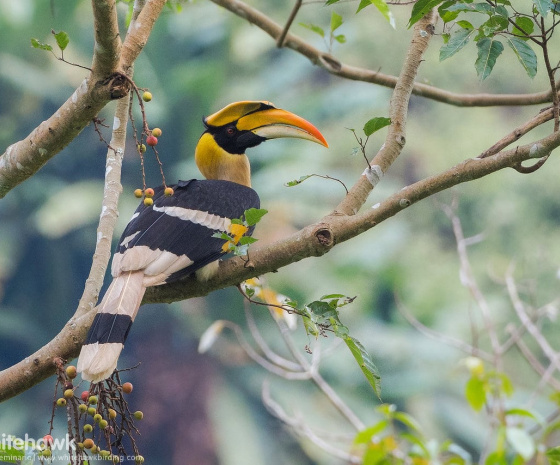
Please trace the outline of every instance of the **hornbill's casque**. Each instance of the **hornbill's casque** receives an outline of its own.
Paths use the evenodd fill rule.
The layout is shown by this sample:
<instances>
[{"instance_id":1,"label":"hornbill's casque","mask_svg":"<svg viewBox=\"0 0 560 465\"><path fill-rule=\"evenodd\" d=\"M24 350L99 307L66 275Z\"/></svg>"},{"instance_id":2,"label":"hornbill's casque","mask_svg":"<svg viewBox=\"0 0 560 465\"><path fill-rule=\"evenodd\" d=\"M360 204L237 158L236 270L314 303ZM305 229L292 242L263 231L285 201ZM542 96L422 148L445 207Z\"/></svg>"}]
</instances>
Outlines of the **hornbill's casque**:
<instances>
[{"instance_id":1,"label":"hornbill's casque","mask_svg":"<svg viewBox=\"0 0 560 465\"><path fill-rule=\"evenodd\" d=\"M97 308L97 312L79 357L77 367L84 380L98 382L110 376L116 367L118 358L142 300L146 288L171 282L196 272L197 279L208 279L217 269L217 261L223 254L224 240L212 236L217 232L229 233L232 219L241 218L246 210L260 207L259 197L251 187L249 162L245 154L246 149L256 146L268 139L292 137L310 140L328 146L322 134L310 123L295 114L276 108L268 102L244 101L231 104L204 119L205 130L196 146L195 157L198 168L207 180L179 181L170 197L164 196L164 186L156 187L152 206L140 204L123 232L112 262L113 280Z\"/></svg>"}]
</instances>

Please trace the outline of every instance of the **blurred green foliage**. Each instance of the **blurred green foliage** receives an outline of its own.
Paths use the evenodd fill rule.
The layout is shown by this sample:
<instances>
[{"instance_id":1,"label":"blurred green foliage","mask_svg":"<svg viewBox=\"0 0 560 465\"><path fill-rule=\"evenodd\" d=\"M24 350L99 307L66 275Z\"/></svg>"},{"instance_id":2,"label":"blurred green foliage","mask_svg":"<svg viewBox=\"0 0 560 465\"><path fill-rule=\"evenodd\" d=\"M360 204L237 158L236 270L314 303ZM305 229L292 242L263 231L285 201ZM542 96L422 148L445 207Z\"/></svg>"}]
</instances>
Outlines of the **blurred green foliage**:
<instances>
[{"instance_id":1,"label":"blurred green foliage","mask_svg":"<svg viewBox=\"0 0 560 465\"><path fill-rule=\"evenodd\" d=\"M401 305L431 329L457 339L472 340L470 314L476 315L476 303L460 282L458 257L451 225L440 205L458 201L457 213L467 237L482 234L482 240L469 247L472 267L490 307L494 324L504 339L508 323L518 324L501 278L513 262L520 295L536 309L550 302L550 320L543 318L542 333L558 347L557 309L560 208L557 174L560 166L556 155L542 169L526 177L510 169L459 187L418 204L322 257L298 262L266 277L269 287L303 303L334 292L358 297L353 305L341 311L345 323L372 356L381 374L382 398L418 420L424 435L442 444L448 438L478 458L490 430L487 416L471 411L464 392L470 373L458 362L467 355L445 344L440 338L430 339L411 326L397 311ZM207 1L183 3L182 11L165 10L136 66L134 80L154 94L146 109L150 124L164 129L158 145L168 181L198 177L192 155L202 129L201 118L234 100L265 99L315 122L331 144L328 151L292 139L269 142L252 151L253 183L269 213L259 224L255 235L262 241L280 237L328 213L345 196L344 187L316 176L289 190L284 183L314 173L335 177L350 186L365 168L364 158L356 155L354 135L345 128L360 127L374 115L386 115L391 90L335 78L292 51L278 48L265 33ZM342 462L306 440L294 438L261 404L262 380L270 377L272 395L290 414L325 433L352 436L355 432L310 382L275 379L249 360L233 339L224 336L208 356L195 353L199 337L215 319L228 319L246 328L243 299L235 289L226 289L201 299L142 308L121 359L122 366L142 365L126 375L136 386L131 402L145 412L142 428L143 455L156 463L197 464L333 464ZM17 362L51 339L73 313L89 271L101 201L106 148L91 126L33 177L16 188L0 202L0 337L1 345L0 370ZM4 148L23 137L58 108L88 72L60 62L30 45L30 38L52 44L51 30L66 31L70 39L64 58L88 67L93 46L91 7L89 1L0 1L0 146ZM403 186L477 155L535 113L539 108L457 108L412 96L405 150L363 208L369 208ZM372 7L355 16L356 4L341 2L327 8L314 2L303 6L297 21L330 30L333 10L345 20L335 28L346 40L332 42L333 54L346 63L398 75L408 42L410 9L393 7L395 29ZM512 53L498 60L490 77L480 83L472 65L477 57L474 47L440 64L438 43L429 49L417 80L456 92L534 92L548 88L543 72L530 80ZM379 403L348 352L331 338L314 341L300 327L294 336L298 348L323 346L322 374L367 426L380 422ZM47 381L0 406L0 433L42 437L47 430L53 386ZM540 380L513 349L504 356L504 369L516 390L511 402L523 405ZM138 201L131 193L142 184L139 163L131 139L124 162L120 233ZM254 309L259 330L272 349L289 356L267 310ZM252 2L281 24L287 19L290 4L261 0ZM325 47L321 37L294 23L292 31L319 48ZM534 404L544 417L555 408L543 391ZM474 316L479 346L488 349L489 341L478 316ZM384 130L371 135L367 148L372 155L383 141ZM160 184L157 163L148 163L148 184ZM522 144L551 130L547 126L520 140ZM111 127L111 104L100 115ZM123 32L127 4L119 3ZM63 415L57 415L57 428L64 432Z\"/></svg>"}]
</instances>

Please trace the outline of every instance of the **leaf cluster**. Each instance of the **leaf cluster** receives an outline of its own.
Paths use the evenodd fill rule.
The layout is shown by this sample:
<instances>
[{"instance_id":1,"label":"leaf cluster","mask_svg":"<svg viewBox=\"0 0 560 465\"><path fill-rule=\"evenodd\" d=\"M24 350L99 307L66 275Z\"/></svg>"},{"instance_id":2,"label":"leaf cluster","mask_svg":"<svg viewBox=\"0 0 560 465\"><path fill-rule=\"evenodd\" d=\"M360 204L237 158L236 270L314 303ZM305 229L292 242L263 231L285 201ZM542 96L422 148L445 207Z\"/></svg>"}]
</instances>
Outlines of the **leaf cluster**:
<instances>
[{"instance_id":1,"label":"leaf cluster","mask_svg":"<svg viewBox=\"0 0 560 465\"><path fill-rule=\"evenodd\" d=\"M342 294L331 294L323 296L318 300L312 302L306 305L302 310L298 311L302 317L305 329L307 333L316 337L324 335L326 331L332 331L335 336L343 340L349 349L369 383L378 397L381 395L380 376L379 372L371 357L359 340L349 334L349 329L341 322L340 317L339 309L354 301L355 298L348 297Z\"/></svg>"},{"instance_id":2,"label":"leaf cluster","mask_svg":"<svg viewBox=\"0 0 560 465\"><path fill-rule=\"evenodd\" d=\"M263 209L252 208L245 211L243 216L239 218L230 220L233 228L235 224L242 227L240 234L236 234L232 231L228 232L215 232L212 237L218 238L226 241L224 245L224 252L230 252L237 256L247 256L248 246L258 240L248 235L244 235L244 233L257 224L268 211L269 210Z\"/></svg>"},{"instance_id":3,"label":"leaf cluster","mask_svg":"<svg viewBox=\"0 0 560 465\"><path fill-rule=\"evenodd\" d=\"M459 27L453 33L447 32L443 34L444 43L440 50L440 61L447 59L459 52L472 40L477 45L477 56L475 67L477 74L481 80L486 79L491 73L498 59L504 50L503 40L508 45L529 77L533 78L537 72L537 56L531 45L535 26L539 21L539 16L544 19L550 11L557 12L556 7L552 1L533 0L530 11L524 13L514 9L509 0L498 0L494 2L474 2L470 0L459 1L453 0L419 0L413 7L409 23L409 27L416 23L421 17L433 8L438 7L438 11L446 26Z\"/></svg>"},{"instance_id":4,"label":"leaf cluster","mask_svg":"<svg viewBox=\"0 0 560 465\"><path fill-rule=\"evenodd\" d=\"M404 412L398 411L394 405L382 404L374 410L382 417L379 421L359 432L354 439L354 446L362 451L362 465L400 464L409 463L433 463L462 465L471 463L470 455L464 450L454 443L447 441L437 444L432 440L428 441L423 435L421 427L414 417Z\"/></svg>"},{"instance_id":5,"label":"leaf cluster","mask_svg":"<svg viewBox=\"0 0 560 465\"><path fill-rule=\"evenodd\" d=\"M61 51L63 53L70 41L68 34L66 32L62 31L57 32L51 29L51 32L54 37L58 47ZM48 51L54 53L54 49L51 45L41 42L37 39L33 38L32 37L31 42L32 47L38 49Z\"/></svg>"}]
</instances>

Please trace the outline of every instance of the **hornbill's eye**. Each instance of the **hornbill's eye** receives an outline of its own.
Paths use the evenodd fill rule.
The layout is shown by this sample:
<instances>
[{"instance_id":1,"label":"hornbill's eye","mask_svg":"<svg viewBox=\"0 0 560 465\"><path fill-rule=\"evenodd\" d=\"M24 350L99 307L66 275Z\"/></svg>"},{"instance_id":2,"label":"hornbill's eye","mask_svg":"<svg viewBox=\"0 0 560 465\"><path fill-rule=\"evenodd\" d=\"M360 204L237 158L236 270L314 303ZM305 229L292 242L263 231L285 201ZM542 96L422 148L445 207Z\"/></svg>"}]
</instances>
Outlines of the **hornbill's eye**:
<instances>
[{"instance_id":1,"label":"hornbill's eye","mask_svg":"<svg viewBox=\"0 0 560 465\"><path fill-rule=\"evenodd\" d=\"M236 129L232 126L228 126L226 130L227 135L231 136L235 134L236 133Z\"/></svg>"}]
</instances>

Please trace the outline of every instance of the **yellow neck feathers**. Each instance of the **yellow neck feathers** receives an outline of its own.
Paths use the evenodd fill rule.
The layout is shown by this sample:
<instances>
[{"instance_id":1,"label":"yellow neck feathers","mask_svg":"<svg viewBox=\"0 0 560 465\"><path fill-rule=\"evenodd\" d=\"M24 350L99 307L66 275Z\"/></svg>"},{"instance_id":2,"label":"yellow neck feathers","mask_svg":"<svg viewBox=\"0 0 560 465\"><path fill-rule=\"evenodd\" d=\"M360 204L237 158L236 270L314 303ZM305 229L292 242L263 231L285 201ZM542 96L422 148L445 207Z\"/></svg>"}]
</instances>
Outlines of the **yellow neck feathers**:
<instances>
[{"instance_id":1,"label":"yellow neck feathers","mask_svg":"<svg viewBox=\"0 0 560 465\"><path fill-rule=\"evenodd\" d=\"M220 147L215 141L211 134L204 133L198 143L195 152L195 161L200 171L206 179L215 179L232 181L246 186L251 187L250 174L250 167L248 159L245 154L230 154Z\"/></svg>"}]
</instances>

